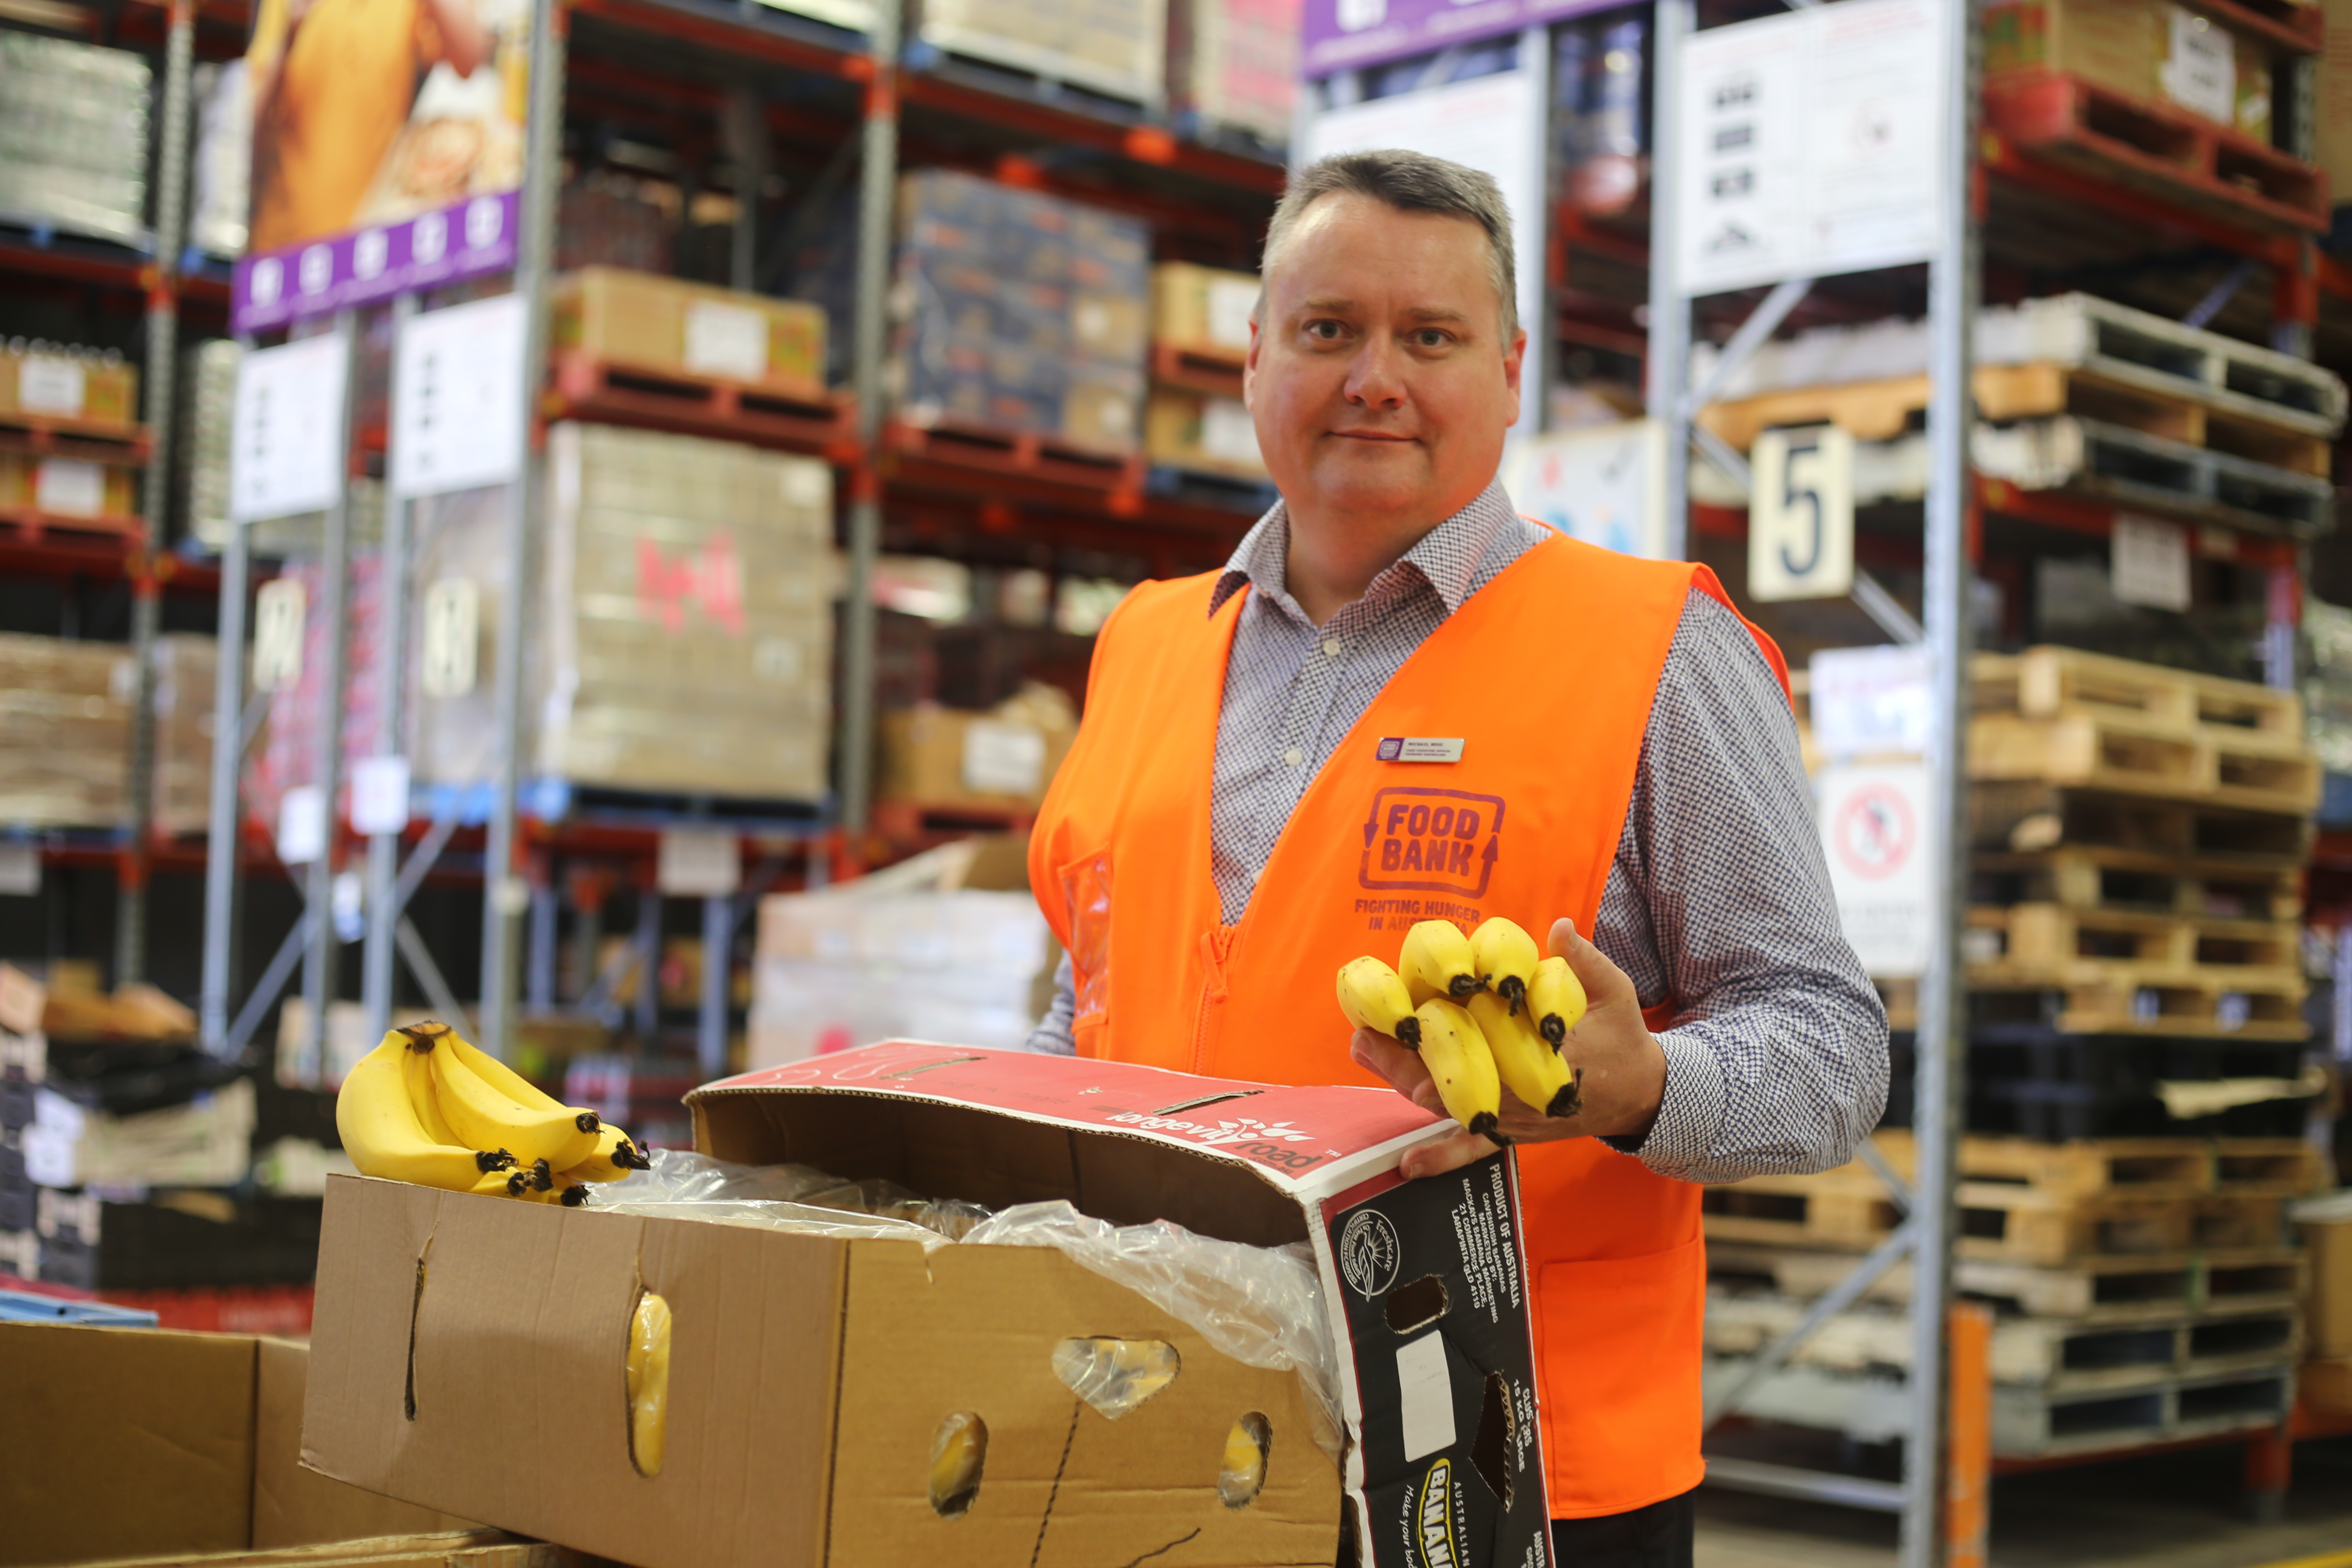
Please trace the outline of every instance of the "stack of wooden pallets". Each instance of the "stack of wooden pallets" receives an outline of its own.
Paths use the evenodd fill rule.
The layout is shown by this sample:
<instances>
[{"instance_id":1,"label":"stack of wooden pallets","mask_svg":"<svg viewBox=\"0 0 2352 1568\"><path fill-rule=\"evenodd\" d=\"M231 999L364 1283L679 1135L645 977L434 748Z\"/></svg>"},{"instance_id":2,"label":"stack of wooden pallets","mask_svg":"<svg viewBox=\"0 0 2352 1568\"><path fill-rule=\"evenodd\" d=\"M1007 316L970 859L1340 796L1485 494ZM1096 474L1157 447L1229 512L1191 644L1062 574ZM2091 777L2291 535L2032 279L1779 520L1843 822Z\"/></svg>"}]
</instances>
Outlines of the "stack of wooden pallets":
<instances>
[{"instance_id":1,"label":"stack of wooden pallets","mask_svg":"<svg viewBox=\"0 0 2352 1568\"><path fill-rule=\"evenodd\" d=\"M2303 1337L2299 1303L2305 1268L2285 1216L2287 1200L2325 1180L2315 1151L2294 1140L2106 1140L2053 1144L2015 1138L1969 1137L1962 1141L1954 1268L1958 1290L1995 1305L1993 1423L1996 1454L2017 1458L2104 1451L2276 1424L2289 1408ZM1814 1177L1761 1178L1705 1194L1712 1284L1706 1327L1709 1379L1728 1379L1899 1224L1903 1210L1888 1184L1862 1162ZM1835 1316L1742 1404L1751 1415L1837 1428L1868 1442L1898 1436L1906 1421L1909 1324L1895 1306L1909 1295L1909 1266L1896 1264L1852 1310ZM1889 1167L1907 1177L1913 1152L1908 1134L1892 1131L1877 1138Z\"/></svg>"}]
</instances>

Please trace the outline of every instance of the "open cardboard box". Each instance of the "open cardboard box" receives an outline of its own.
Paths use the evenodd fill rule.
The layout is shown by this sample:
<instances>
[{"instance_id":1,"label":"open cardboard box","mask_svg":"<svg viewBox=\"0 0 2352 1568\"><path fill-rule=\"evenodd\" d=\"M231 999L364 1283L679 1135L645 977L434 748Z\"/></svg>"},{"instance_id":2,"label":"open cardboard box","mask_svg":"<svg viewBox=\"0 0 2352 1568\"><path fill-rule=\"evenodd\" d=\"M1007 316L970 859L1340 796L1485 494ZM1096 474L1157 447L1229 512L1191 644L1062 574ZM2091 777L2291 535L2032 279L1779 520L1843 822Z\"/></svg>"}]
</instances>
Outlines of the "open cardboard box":
<instances>
[{"instance_id":1,"label":"open cardboard box","mask_svg":"<svg viewBox=\"0 0 2352 1568\"><path fill-rule=\"evenodd\" d=\"M299 1468L298 1458L309 1352L299 1344L241 1335L29 1323L0 1324L0 1564L63 1564L138 1557L205 1563L209 1555L476 1529L467 1523L343 1485Z\"/></svg>"},{"instance_id":2,"label":"open cardboard box","mask_svg":"<svg viewBox=\"0 0 2352 1568\"><path fill-rule=\"evenodd\" d=\"M1513 1165L1503 1154L1437 1181L1403 1184L1398 1156L1446 1129L1386 1089L1271 1087L1091 1061L895 1041L750 1074L693 1093L698 1148L728 1161L800 1163L992 1206L1057 1198L1118 1225L1164 1218L1207 1236L1259 1246L1311 1242L1340 1353L1348 1454L1340 1468L1314 1443L1306 1394L1293 1373L1244 1366L1136 1294L1047 1249L838 1238L478 1197L362 1178L331 1179L320 1270L303 1463L356 1485L648 1568L755 1563L860 1568L951 1560L961 1568L1155 1563L1160 1568L1262 1568L1350 1561L1424 1568L1546 1563L1548 1529ZM1052 1370L1057 1343L1094 1336L1166 1342L1182 1367L1169 1387L1115 1422L1076 1397ZM628 1321L641 1289L663 1294L674 1313L667 1465L648 1479L630 1460L624 1363ZM979 1414L990 1433L981 1485L967 1511L942 1517L928 1496L934 1435L957 1412ZM1244 1508L1224 1507L1216 1486L1227 1432L1247 1412L1264 1416L1271 1436L1264 1489Z\"/></svg>"}]
</instances>

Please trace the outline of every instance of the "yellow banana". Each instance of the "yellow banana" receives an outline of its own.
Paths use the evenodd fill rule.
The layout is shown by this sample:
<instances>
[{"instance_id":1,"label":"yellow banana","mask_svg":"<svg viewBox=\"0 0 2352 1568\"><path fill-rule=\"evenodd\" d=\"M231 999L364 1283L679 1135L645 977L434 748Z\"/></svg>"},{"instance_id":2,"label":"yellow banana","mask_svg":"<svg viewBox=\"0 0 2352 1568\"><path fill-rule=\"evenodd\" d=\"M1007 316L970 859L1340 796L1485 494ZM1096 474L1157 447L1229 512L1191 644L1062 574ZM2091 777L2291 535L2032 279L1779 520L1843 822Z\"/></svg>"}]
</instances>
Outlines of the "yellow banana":
<instances>
[{"instance_id":1,"label":"yellow banana","mask_svg":"<svg viewBox=\"0 0 2352 1568\"><path fill-rule=\"evenodd\" d=\"M424 1054L412 1048L404 1048L400 1053L403 1078L409 1099L428 1138L435 1142L462 1147L465 1142L450 1127L440 1110L432 1082L429 1066Z\"/></svg>"},{"instance_id":2,"label":"yellow banana","mask_svg":"<svg viewBox=\"0 0 2352 1568\"><path fill-rule=\"evenodd\" d=\"M594 1148L584 1161L558 1173L558 1182L565 1184L587 1182L609 1182L622 1180L634 1171L652 1168L649 1157L618 1127L606 1121L603 1126Z\"/></svg>"},{"instance_id":3,"label":"yellow banana","mask_svg":"<svg viewBox=\"0 0 2352 1568\"><path fill-rule=\"evenodd\" d=\"M1580 1102L1576 1075L1553 1047L1542 1038L1528 1014L1514 1012L1499 995L1484 992L1472 996L1466 1007L1486 1040L1502 1084L1524 1103L1552 1117L1572 1116Z\"/></svg>"},{"instance_id":4,"label":"yellow banana","mask_svg":"<svg viewBox=\"0 0 2352 1568\"><path fill-rule=\"evenodd\" d=\"M1412 1048L1419 1047L1420 1031L1405 985L1393 969L1375 957L1367 954L1351 961L1338 972L1337 990L1339 1007L1353 1027L1367 1028L1392 1037Z\"/></svg>"},{"instance_id":5,"label":"yellow banana","mask_svg":"<svg viewBox=\"0 0 2352 1568\"><path fill-rule=\"evenodd\" d=\"M630 1453L638 1473L649 1478L659 1475L665 1459L667 1386L671 1357L672 1317L668 1304L662 1296L648 1291L642 1293L632 1315L625 1361L625 1384L630 1421Z\"/></svg>"},{"instance_id":6,"label":"yellow banana","mask_svg":"<svg viewBox=\"0 0 2352 1568\"><path fill-rule=\"evenodd\" d=\"M1415 1008L1433 996L1460 1000L1480 988L1477 969L1468 941L1455 925L1446 921L1423 921L1409 929L1402 948L1398 968Z\"/></svg>"},{"instance_id":7,"label":"yellow banana","mask_svg":"<svg viewBox=\"0 0 2352 1568\"><path fill-rule=\"evenodd\" d=\"M509 1150L524 1163L543 1162L552 1170L567 1170L586 1159L596 1146L603 1124L593 1111L559 1107L553 1110L524 1105L482 1079L447 1044L457 1037L446 1034L418 1044L429 1060L437 1102L452 1127L470 1142L492 1142Z\"/></svg>"},{"instance_id":8,"label":"yellow banana","mask_svg":"<svg viewBox=\"0 0 2352 1568\"><path fill-rule=\"evenodd\" d=\"M435 1020L426 1020L400 1030L422 1049L446 1044L484 1081L521 1106L550 1111L572 1110L502 1062L465 1040L450 1025Z\"/></svg>"},{"instance_id":9,"label":"yellow banana","mask_svg":"<svg viewBox=\"0 0 2352 1568\"><path fill-rule=\"evenodd\" d=\"M1587 1009L1587 996L1582 985L1565 958L1548 955L1537 966L1528 992L1528 1009L1541 1036L1556 1048L1563 1043L1567 1033L1576 1027Z\"/></svg>"},{"instance_id":10,"label":"yellow banana","mask_svg":"<svg viewBox=\"0 0 2352 1568\"><path fill-rule=\"evenodd\" d=\"M1430 1071L1446 1110L1466 1129L1505 1142L1497 1131L1500 1105L1500 1081L1490 1048L1471 1015L1460 1005L1441 997L1423 1002L1417 1010L1423 1034L1422 1060Z\"/></svg>"},{"instance_id":11,"label":"yellow banana","mask_svg":"<svg viewBox=\"0 0 2352 1568\"><path fill-rule=\"evenodd\" d=\"M929 1502L936 1512L950 1517L961 1515L971 1507L982 1479L988 1438L986 1425L979 1416L968 1412L956 1412L945 1418L935 1435L929 1477Z\"/></svg>"},{"instance_id":12,"label":"yellow banana","mask_svg":"<svg viewBox=\"0 0 2352 1568\"><path fill-rule=\"evenodd\" d=\"M1270 1444L1270 1427L1263 1417L1252 1412L1238 1418L1230 1430L1224 1447L1218 1485L1221 1500L1229 1509L1241 1509L1255 1499L1264 1484Z\"/></svg>"},{"instance_id":13,"label":"yellow banana","mask_svg":"<svg viewBox=\"0 0 2352 1568\"><path fill-rule=\"evenodd\" d=\"M1522 928L1507 918L1497 916L1487 919L1471 933L1469 941L1479 984L1504 997L1511 1015L1517 1015L1525 1005L1529 983L1542 955L1533 938Z\"/></svg>"},{"instance_id":14,"label":"yellow banana","mask_svg":"<svg viewBox=\"0 0 2352 1568\"><path fill-rule=\"evenodd\" d=\"M514 1164L514 1156L493 1142L488 1152L436 1142L427 1132L410 1097L401 1058L407 1053L405 1041L395 1032L356 1064L345 1079L337 1098L336 1121L343 1147L362 1173L467 1192L487 1173L503 1170Z\"/></svg>"},{"instance_id":15,"label":"yellow banana","mask_svg":"<svg viewBox=\"0 0 2352 1568\"><path fill-rule=\"evenodd\" d=\"M531 1190L531 1173L528 1168L517 1166L509 1169L484 1173L467 1191L481 1195L528 1196Z\"/></svg>"}]
</instances>

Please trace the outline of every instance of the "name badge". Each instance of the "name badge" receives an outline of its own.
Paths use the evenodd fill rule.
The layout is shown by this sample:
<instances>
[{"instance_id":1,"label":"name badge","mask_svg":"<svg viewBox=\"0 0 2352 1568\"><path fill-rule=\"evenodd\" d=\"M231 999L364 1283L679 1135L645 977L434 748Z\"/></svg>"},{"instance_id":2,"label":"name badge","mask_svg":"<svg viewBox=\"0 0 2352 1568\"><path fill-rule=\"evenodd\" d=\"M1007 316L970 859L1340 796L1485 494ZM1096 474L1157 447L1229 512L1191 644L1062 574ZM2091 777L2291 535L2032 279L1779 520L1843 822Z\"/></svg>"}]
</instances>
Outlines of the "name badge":
<instances>
[{"instance_id":1,"label":"name badge","mask_svg":"<svg viewBox=\"0 0 2352 1568\"><path fill-rule=\"evenodd\" d=\"M1461 738L1402 737L1383 737L1378 743L1375 759L1381 762L1458 763L1464 753L1465 741Z\"/></svg>"}]
</instances>

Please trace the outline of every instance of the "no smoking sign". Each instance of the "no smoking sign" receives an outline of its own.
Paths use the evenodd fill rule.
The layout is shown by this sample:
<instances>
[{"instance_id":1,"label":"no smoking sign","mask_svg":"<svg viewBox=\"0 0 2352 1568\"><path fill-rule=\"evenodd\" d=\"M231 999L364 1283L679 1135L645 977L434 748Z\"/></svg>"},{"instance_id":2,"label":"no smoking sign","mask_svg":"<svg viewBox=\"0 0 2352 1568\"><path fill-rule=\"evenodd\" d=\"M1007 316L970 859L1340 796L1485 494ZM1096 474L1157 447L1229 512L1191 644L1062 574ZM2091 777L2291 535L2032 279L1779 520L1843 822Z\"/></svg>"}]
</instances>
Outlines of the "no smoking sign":
<instances>
[{"instance_id":1,"label":"no smoking sign","mask_svg":"<svg viewBox=\"0 0 2352 1568\"><path fill-rule=\"evenodd\" d=\"M1872 783L1846 796L1833 823L1830 847L1842 868L1862 878L1878 880L1895 876L1911 863L1917 847L1917 814L1903 792L1886 783Z\"/></svg>"},{"instance_id":2,"label":"no smoking sign","mask_svg":"<svg viewBox=\"0 0 2352 1568\"><path fill-rule=\"evenodd\" d=\"M1826 765L1819 775L1819 803L1830 879L1843 931L1869 974L1887 978L1916 976L1924 971L1931 929L1932 862L1931 821L1926 809L1928 780L1924 763Z\"/></svg>"}]
</instances>

